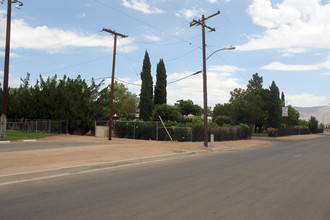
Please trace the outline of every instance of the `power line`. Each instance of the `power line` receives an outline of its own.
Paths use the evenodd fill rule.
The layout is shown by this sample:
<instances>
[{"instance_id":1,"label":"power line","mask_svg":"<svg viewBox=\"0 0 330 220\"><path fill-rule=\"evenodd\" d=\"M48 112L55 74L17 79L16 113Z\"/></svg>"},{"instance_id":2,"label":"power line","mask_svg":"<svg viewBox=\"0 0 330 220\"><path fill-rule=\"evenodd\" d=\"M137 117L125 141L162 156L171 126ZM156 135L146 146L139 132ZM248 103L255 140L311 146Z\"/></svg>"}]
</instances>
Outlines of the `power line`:
<instances>
[{"instance_id":1,"label":"power line","mask_svg":"<svg viewBox=\"0 0 330 220\"><path fill-rule=\"evenodd\" d=\"M167 83L168 84L172 84L183 80L192 76L196 75L200 73L202 73L202 71L197 71L199 72L196 72L192 74L177 80Z\"/></svg>"},{"instance_id":2,"label":"power line","mask_svg":"<svg viewBox=\"0 0 330 220\"><path fill-rule=\"evenodd\" d=\"M75 64L62 68L51 71L43 72L38 74L43 74L55 72L63 70L69 69L73 67L78 66L89 63L97 61L105 58L110 56L112 55L105 55L107 56L102 56L94 59L79 63Z\"/></svg>"},{"instance_id":3,"label":"power line","mask_svg":"<svg viewBox=\"0 0 330 220\"><path fill-rule=\"evenodd\" d=\"M156 26L146 22L129 14L115 8L108 4L107 4L100 0L93 0L96 2L106 7L118 12L119 13L124 15L130 18L155 29L159 31L168 35L169 36L173 36L173 38L175 38L190 45L197 47L200 47L195 45L194 45L190 42L181 38L180 38L175 35L171 34Z\"/></svg>"},{"instance_id":4,"label":"power line","mask_svg":"<svg viewBox=\"0 0 330 220\"><path fill-rule=\"evenodd\" d=\"M179 79L166 83L168 84L166 85L171 84L181 81L190 77L196 75L200 73L202 73L202 71L198 71L194 73ZM113 78L116 80L125 84L133 85L137 86L141 86L141 84L131 83L117 78ZM100 78L99 78L87 80L85 81L100 80L111 79L111 77L102 77ZM153 86L155 86L154 84Z\"/></svg>"}]
</instances>

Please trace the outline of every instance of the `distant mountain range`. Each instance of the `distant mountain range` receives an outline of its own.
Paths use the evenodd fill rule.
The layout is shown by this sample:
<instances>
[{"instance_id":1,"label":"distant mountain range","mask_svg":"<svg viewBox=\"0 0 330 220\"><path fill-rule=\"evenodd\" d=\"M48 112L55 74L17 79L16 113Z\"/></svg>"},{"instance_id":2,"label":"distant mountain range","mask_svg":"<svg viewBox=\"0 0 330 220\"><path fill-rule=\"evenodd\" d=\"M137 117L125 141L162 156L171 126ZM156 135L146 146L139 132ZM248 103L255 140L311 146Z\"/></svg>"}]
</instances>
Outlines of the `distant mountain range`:
<instances>
[{"instance_id":1,"label":"distant mountain range","mask_svg":"<svg viewBox=\"0 0 330 220\"><path fill-rule=\"evenodd\" d=\"M330 106L318 106L314 107L292 107L300 113L300 119L308 121L310 118L311 116L315 116L319 123L324 123L325 125L330 124Z\"/></svg>"}]
</instances>

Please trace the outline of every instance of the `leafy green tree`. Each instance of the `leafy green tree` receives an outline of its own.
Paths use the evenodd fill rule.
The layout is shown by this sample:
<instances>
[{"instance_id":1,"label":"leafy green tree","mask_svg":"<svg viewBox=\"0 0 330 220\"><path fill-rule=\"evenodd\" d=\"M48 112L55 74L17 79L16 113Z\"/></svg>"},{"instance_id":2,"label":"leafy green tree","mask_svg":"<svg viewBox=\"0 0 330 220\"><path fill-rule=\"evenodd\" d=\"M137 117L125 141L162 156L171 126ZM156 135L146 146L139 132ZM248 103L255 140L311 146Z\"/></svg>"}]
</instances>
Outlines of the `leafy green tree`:
<instances>
[{"instance_id":1,"label":"leafy green tree","mask_svg":"<svg viewBox=\"0 0 330 220\"><path fill-rule=\"evenodd\" d=\"M317 121L316 117L312 116L311 117L308 122L308 127L311 133L316 133L318 128L318 119Z\"/></svg>"},{"instance_id":2,"label":"leafy green tree","mask_svg":"<svg viewBox=\"0 0 330 220\"><path fill-rule=\"evenodd\" d=\"M177 102L176 100L175 106L177 106L182 115L188 115L190 114L198 116L202 115L203 111L203 109L198 105L194 104L192 100L178 100Z\"/></svg>"},{"instance_id":3,"label":"leafy green tree","mask_svg":"<svg viewBox=\"0 0 330 220\"><path fill-rule=\"evenodd\" d=\"M298 111L296 111L290 104L288 107L288 123L289 127L294 127L299 125L299 119L300 115Z\"/></svg>"},{"instance_id":4,"label":"leafy green tree","mask_svg":"<svg viewBox=\"0 0 330 220\"><path fill-rule=\"evenodd\" d=\"M155 108L152 113L152 120L157 121L159 121L159 116L161 117L163 121L172 121L179 122L182 120L182 116L179 110L176 106L172 106L165 104L161 104L163 105L156 105Z\"/></svg>"},{"instance_id":5,"label":"leafy green tree","mask_svg":"<svg viewBox=\"0 0 330 220\"><path fill-rule=\"evenodd\" d=\"M301 128L308 128L308 122L304 120L299 120L299 122L298 126Z\"/></svg>"},{"instance_id":6,"label":"leafy green tree","mask_svg":"<svg viewBox=\"0 0 330 220\"><path fill-rule=\"evenodd\" d=\"M222 115L217 116L214 120L214 121L217 125L221 126L225 124L231 124L231 118L228 116Z\"/></svg>"},{"instance_id":7,"label":"leafy green tree","mask_svg":"<svg viewBox=\"0 0 330 220\"><path fill-rule=\"evenodd\" d=\"M213 112L212 116L214 120L218 116L230 116L231 114L231 105L227 103L223 104L224 105L220 104L216 104L214 108L213 107Z\"/></svg>"},{"instance_id":8,"label":"leafy green tree","mask_svg":"<svg viewBox=\"0 0 330 220\"><path fill-rule=\"evenodd\" d=\"M270 92L268 104L269 108L268 109L268 123L269 127L275 128L279 128L281 123L281 102L280 97L279 90L274 81L272 81L272 83L270 87Z\"/></svg>"},{"instance_id":9,"label":"leafy green tree","mask_svg":"<svg viewBox=\"0 0 330 220\"><path fill-rule=\"evenodd\" d=\"M249 91L258 90L262 89L263 83L263 78L261 75L260 77L258 73L256 73L252 75L252 79L250 80L249 81L248 86L247 84L247 88Z\"/></svg>"},{"instance_id":10,"label":"leafy green tree","mask_svg":"<svg viewBox=\"0 0 330 220\"><path fill-rule=\"evenodd\" d=\"M166 89L167 85L167 78L165 66L163 59L160 59L159 63L157 64L157 68L156 73L157 71L156 78L156 84L155 89L154 104L156 105L163 104L167 102L167 93Z\"/></svg>"},{"instance_id":11,"label":"leafy green tree","mask_svg":"<svg viewBox=\"0 0 330 220\"><path fill-rule=\"evenodd\" d=\"M246 111L247 113L246 124L247 122L252 130L254 127L254 132L257 132L258 127L259 128L259 132L261 132L261 129L263 125L264 125L266 121L267 115L265 111L266 106L267 106L265 101L263 98L262 94L260 94L264 91L262 89L253 91L247 93L245 97L246 103Z\"/></svg>"},{"instance_id":12,"label":"leafy green tree","mask_svg":"<svg viewBox=\"0 0 330 220\"><path fill-rule=\"evenodd\" d=\"M245 98L246 94L246 90L239 88L235 88L234 90L230 92L231 96L230 100L229 100L231 107L231 113L230 117L232 118L232 121L234 124L247 123L247 119L246 121L247 115L247 111Z\"/></svg>"},{"instance_id":13,"label":"leafy green tree","mask_svg":"<svg viewBox=\"0 0 330 220\"><path fill-rule=\"evenodd\" d=\"M142 70L141 74L141 78L142 82L140 96L140 102L139 106L140 112L140 118L146 121L148 121L150 118L154 107L153 103L153 82L151 74L151 67L150 60L147 50L145 53Z\"/></svg>"},{"instance_id":14,"label":"leafy green tree","mask_svg":"<svg viewBox=\"0 0 330 220\"><path fill-rule=\"evenodd\" d=\"M135 115L137 111L138 99L138 97L134 94L129 91L128 90L124 85L115 81L114 88L113 112L113 114L120 118L133 119L135 118ZM96 102L99 103L95 106L100 106L98 114L98 117L104 120L108 120L109 118L110 93L111 91L110 85L100 91L100 96Z\"/></svg>"},{"instance_id":15,"label":"leafy green tree","mask_svg":"<svg viewBox=\"0 0 330 220\"><path fill-rule=\"evenodd\" d=\"M262 126L266 123L267 117L267 104L268 90L264 89L263 88L263 78L261 75L260 77L258 73L255 73L252 77L247 86L247 92L245 96L246 103L247 117L246 121L250 126L250 128L254 128L254 132L257 132L258 127L260 133L261 131Z\"/></svg>"},{"instance_id":16,"label":"leafy green tree","mask_svg":"<svg viewBox=\"0 0 330 220\"><path fill-rule=\"evenodd\" d=\"M283 91L281 94L281 106L284 107L285 107L285 96Z\"/></svg>"}]
</instances>

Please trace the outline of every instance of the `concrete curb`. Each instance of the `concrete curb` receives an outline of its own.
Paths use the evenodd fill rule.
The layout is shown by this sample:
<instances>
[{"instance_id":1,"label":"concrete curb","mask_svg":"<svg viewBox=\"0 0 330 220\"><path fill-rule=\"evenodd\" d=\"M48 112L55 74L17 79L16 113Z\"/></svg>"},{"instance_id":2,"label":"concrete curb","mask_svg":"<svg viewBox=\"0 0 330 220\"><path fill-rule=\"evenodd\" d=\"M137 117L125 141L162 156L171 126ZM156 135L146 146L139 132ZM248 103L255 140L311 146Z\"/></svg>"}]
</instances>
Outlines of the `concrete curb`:
<instances>
[{"instance_id":1,"label":"concrete curb","mask_svg":"<svg viewBox=\"0 0 330 220\"><path fill-rule=\"evenodd\" d=\"M5 185L15 183L35 180L48 178L68 175L99 170L103 169L107 169L119 167L135 165L159 161L174 159L183 157L194 156L200 155L212 152L217 152L226 149L225 147L221 148L217 148L208 150L203 150L187 152L178 153L148 157L139 158L119 161L100 163L91 164L75 166L71 167L65 167L56 169L44 170L34 172L14 174L10 175L4 175L0 176L0 185Z\"/></svg>"}]
</instances>

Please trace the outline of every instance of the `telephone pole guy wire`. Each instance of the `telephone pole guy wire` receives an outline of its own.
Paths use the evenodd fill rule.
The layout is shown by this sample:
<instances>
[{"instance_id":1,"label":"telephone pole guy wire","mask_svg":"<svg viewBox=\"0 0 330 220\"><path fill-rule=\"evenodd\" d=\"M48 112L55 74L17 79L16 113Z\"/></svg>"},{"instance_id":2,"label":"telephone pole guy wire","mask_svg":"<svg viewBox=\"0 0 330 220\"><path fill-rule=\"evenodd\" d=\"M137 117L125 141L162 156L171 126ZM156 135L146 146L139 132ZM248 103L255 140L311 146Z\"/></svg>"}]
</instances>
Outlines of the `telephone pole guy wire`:
<instances>
[{"instance_id":1,"label":"telephone pole guy wire","mask_svg":"<svg viewBox=\"0 0 330 220\"><path fill-rule=\"evenodd\" d=\"M117 36L119 36L123 38L127 38L128 36L116 32L109 29L103 28L102 31L110 33L110 34L114 35L114 42L113 59L112 73L111 82L110 100L110 105L109 122L109 133L108 140L112 140L112 126L113 108L113 99L114 87L115 69L116 54Z\"/></svg>"}]
</instances>

